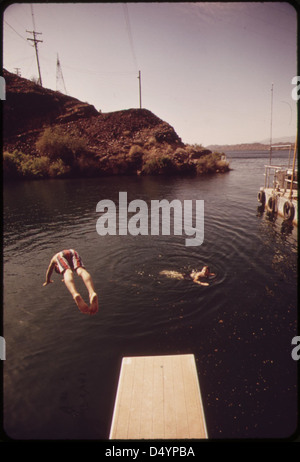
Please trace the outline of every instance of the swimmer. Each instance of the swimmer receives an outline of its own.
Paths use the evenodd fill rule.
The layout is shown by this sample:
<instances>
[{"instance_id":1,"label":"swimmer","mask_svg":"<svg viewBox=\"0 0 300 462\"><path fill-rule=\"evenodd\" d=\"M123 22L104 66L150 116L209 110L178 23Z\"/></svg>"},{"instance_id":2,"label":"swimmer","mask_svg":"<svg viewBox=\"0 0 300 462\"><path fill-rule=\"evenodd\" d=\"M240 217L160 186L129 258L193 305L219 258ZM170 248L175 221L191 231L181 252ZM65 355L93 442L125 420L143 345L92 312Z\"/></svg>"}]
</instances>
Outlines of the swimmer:
<instances>
[{"instance_id":1,"label":"swimmer","mask_svg":"<svg viewBox=\"0 0 300 462\"><path fill-rule=\"evenodd\" d=\"M210 283L201 281L200 279L206 279L210 276L215 276L215 273L211 273L210 270L211 269L207 266L204 266L201 271L192 271L190 275L193 281L194 282L200 285L206 286L210 285L208 284Z\"/></svg>"},{"instance_id":2,"label":"swimmer","mask_svg":"<svg viewBox=\"0 0 300 462\"><path fill-rule=\"evenodd\" d=\"M45 286L53 282L51 276L54 269L58 274L63 274L63 281L71 294L77 306L82 313L93 315L98 311L98 297L95 291L91 276L84 266L80 256L74 249L70 249L59 252L53 256L49 264L46 274L46 281L42 284ZM77 290L73 276L73 272L76 272L82 279L88 291L89 295L90 306L87 305Z\"/></svg>"},{"instance_id":3,"label":"swimmer","mask_svg":"<svg viewBox=\"0 0 300 462\"><path fill-rule=\"evenodd\" d=\"M208 266L204 266L201 271L197 271L193 270L190 274L186 274L180 273L176 271L166 270L160 271L162 272L158 273L172 279L183 280L189 280L190 278L196 283L203 286L209 286L209 282L203 282L203 279L207 279L211 276L215 276L215 273L211 273L209 268Z\"/></svg>"}]
</instances>

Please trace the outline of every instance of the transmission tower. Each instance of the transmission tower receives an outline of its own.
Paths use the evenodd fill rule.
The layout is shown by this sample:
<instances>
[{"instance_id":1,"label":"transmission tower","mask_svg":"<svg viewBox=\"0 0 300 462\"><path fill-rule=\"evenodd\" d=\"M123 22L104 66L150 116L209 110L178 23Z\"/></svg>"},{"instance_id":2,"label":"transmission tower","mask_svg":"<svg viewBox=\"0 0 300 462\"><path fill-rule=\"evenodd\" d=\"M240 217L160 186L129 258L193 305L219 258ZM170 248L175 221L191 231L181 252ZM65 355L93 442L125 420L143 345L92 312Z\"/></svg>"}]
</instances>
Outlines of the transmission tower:
<instances>
[{"instance_id":1,"label":"transmission tower","mask_svg":"<svg viewBox=\"0 0 300 462\"><path fill-rule=\"evenodd\" d=\"M58 55L57 53L57 57L56 74L56 91L59 91L63 93L67 94L66 86L65 85L62 71Z\"/></svg>"},{"instance_id":2,"label":"transmission tower","mask_svg":"<svg viewBox=\"0 0 300 462\"><path fill-rule=\"evenodd\" d=\"M26 32L33 34L33 38L28 38L26 39L34 42L34 44L36 55L37 64L39 77L38 83L42 86L42 81L40 68L38 52L38 45L36 45L40 42L44 42L42 40L38 40L36 37L37 35L41 35L43 33L39 32L36 32L35 29L35 24L34 19L33 8L31 4L31 9L33 24L33 31L30 31L26 30Z\"/></svg>"}]
</instances>

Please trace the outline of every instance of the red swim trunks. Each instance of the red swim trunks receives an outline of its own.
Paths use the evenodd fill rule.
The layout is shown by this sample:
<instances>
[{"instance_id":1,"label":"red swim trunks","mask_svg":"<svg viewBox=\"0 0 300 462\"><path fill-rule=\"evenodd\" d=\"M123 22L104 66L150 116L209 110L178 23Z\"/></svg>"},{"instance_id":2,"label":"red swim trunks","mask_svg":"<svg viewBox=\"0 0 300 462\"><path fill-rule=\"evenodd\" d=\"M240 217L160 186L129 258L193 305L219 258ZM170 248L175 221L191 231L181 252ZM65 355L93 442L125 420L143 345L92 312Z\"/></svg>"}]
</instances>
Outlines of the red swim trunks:
<instances>
[{"instance_id":1,"label":"red swim trunks","mask_svg":"<svg viewBox=\"0 0 300 462\"><path fill-rule=\"evenodd\" d=\"M64 250L58 253L55 257L55 270L56 272L61 274L67 269L72 269L70 270L75 271L80 267L84 267L82 260L79 254L75 250L71 249L67 250Z\"/></svg>"}]
</instances>

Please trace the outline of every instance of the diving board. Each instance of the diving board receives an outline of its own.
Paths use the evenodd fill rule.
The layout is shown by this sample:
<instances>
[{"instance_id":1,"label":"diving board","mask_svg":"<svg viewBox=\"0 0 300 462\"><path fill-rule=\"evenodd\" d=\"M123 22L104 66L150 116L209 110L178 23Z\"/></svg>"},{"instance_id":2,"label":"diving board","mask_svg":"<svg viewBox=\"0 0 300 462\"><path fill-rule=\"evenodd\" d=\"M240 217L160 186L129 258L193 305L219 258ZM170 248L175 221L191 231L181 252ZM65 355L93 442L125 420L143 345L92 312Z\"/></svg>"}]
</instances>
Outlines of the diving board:
<instances>
[{"instance_id":1,"label":"diving board","mask_svg":"<svg viewBox=\"0 0 300 462\"><path fill-rule=\"evenodd\" d=\"M122 361L109 439L203 439L207 438L207 431L194 355L188 354L186 355L146 356L134 357L124 357Z\"/></svg>"}]
</instances>

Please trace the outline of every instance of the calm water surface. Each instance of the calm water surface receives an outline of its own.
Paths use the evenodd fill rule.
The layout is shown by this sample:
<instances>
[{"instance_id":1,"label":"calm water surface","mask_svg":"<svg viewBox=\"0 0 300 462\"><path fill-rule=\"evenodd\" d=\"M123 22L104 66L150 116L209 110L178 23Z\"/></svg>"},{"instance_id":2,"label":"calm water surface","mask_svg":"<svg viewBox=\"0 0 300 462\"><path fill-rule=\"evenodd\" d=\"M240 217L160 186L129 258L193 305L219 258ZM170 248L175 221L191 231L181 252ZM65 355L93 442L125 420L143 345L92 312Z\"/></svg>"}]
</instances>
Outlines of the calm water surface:
<instances>
[{"instance_id":1,"label":"calm water surface","mask_svg":"<svg viewBox=\"0 0 300 462\"><path fill-rule=\"evenodd\" d=\"M4 332L7 350L4 365L4 426L8 437L19 439L83 439L108 440L122 356L194 353L196 360L209 438L284 438L293 434L297 424L297 362L291 358L291 340L297 333L297 229L282 232L282 220L271 221L258 211L257 193L264 180L263 174L267 153L230 153L232 171L227 174L195 178L117 178L31 182L6 185L4 191ZM96 231L96 204L103 199L112 199L117 205L119 191L128 191L128 201L141 198L148 203L153 199L205 200L205 242L199 247L185 247L185 236L99 236ZM54 275L55 283L42 288L49 261L53 254L65 248L77 248L94 280L100 299L99 313L95 316L87 316L80 313L58 275ZM200 268L207 262L216 274L209 287L200 287L190 281L169 279L159 274L161 270L189 271ZM85 289L76 278L84 296Z\"/></svg>"}]
</instances>

